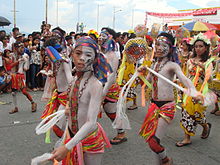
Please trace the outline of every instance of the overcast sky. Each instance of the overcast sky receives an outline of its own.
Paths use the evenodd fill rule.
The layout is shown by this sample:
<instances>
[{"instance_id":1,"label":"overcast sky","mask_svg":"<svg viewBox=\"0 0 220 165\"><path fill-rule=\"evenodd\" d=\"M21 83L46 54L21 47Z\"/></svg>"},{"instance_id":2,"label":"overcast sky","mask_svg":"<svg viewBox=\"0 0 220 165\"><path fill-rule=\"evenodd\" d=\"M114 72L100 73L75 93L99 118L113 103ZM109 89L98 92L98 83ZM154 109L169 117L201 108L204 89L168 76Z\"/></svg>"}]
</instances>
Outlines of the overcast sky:
<instances>
[{"instance_id":1,"label":"overcast sky","mask_svg":"<svg viewBox=\"0 0 220 165\"><path fill-rule=\"evenodd\" d=\"M48 23L52 24L52 28L57 27L57 1L58 1L58 25L64 29L68 32L76 30L76 24L78 20L86 25L85 31L88 31L89 29L93 29L97 30L98 6L99 4L99 21L98 28L106 26L113 27L113 12L115 6L115 31L127 31L138 24L144 24L145 14L146 11L155 12L176 12L183 9L190 9L211 7L215 7L220 6L220 0L53 0L48 0ZM39 31L41 23L45 18L45 9L46 0L16 0L16 18L17 26L24 32L30 33L33 31ZM5 17L9 19L12 23L9 27L5 27L6 29L13 28L13 6L14 0L0 0L0 15ZM149 23L153 21L157 22L158 20L154 18L149 19ZM133 22L132 19L132 14L133 16Z\"/></svg>"}]
</instances>

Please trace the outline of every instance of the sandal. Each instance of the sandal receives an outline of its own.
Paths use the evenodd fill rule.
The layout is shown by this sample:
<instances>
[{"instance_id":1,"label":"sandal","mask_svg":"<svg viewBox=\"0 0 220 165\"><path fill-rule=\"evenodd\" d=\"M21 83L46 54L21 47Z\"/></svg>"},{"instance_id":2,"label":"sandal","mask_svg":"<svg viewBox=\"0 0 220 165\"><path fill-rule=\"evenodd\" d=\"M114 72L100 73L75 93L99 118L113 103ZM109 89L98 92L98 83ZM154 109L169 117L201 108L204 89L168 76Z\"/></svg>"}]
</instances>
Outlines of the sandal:
<instances>
[{"instance_id":1,"label":"sandal","mask_svg":"<svg viewBox=\"0 0 220 165\"><path fill-rule=\"evenodd\" d=\"M110 139L110 143L113 145L117 145L127 141L127 138L126 137L120 138L118 137L114 137L111 141Z\"/></svg>"},{"instance_id":2,"label":"sandal","mask_svg":"<svg viewBox=\"0 0 220 165\"><path fill-rule=\"evenodd\" d=\"M136 105L135 105L128 107L128 110L134 110L138 108Z\"/></svg>"},{"instance_id":3,"label":"sandal","mask_svg":"<svg viewBox=\"0 0 220 165\"><path fill-rule=\"evenodd\" d=\"M208 138L211 130L211 123L207 123L208 127L208 129L206 131L204 128L201 136L202 139L204 139Z\"/></svg>"},{"instance_id":4,"label":"sandal","mask_svg":"<svg viewBox=\"0 0 220 165\"><path fill-rule=\"evenodd\" d=\"M10 111L9 114L13 114L18 112L18 108L16 107Z\"/></svg>"},{"instance_id":5,"label":"sandal","mask_svg":"<svg viewBox=\"0 0 220 165\"><path fill-rule=\"evenodd\" d=\"M216 116L220 116L220 110L217 110L215 113Z\"/></svg>"},{"instance_id":6,"label":"sandal","mask_svg":"<svg viewBox=\"0 0 220 165\"><path fill-rule=\"evenodd\" d=\"M215 109L210 112L211 114L215 114L218 110L219 109Z\"/></svg>"}]
</instances>

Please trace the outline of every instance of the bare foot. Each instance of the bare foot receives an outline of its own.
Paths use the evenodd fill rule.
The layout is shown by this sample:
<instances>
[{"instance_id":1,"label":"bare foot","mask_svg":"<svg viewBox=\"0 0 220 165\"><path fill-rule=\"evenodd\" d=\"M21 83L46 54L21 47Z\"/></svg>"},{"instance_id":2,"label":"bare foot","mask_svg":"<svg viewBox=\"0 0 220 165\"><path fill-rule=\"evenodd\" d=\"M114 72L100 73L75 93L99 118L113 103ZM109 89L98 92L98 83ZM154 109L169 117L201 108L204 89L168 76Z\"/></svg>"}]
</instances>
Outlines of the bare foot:
<instances>
[{"instance_id":1,"label":"bare foot","mask_svg":"<svg viewBox=\"0 0 220 165\"><path fill-rule=\"evenodd\" d=\"M181 147L186 146L192 144L191 140L185 139L181 141L176 143L177 148L178 147Z\"/></svg>"}]
</instances>

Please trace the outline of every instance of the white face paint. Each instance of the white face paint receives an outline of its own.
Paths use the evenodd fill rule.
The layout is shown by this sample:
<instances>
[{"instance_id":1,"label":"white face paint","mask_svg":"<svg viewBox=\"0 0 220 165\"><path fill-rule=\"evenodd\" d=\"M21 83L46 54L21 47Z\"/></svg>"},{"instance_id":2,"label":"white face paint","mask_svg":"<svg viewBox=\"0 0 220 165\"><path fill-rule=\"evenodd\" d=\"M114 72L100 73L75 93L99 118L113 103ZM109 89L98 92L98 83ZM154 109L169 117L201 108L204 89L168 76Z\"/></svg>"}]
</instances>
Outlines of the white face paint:
<instances>
[{"instance_id":1,"label":"white face paint","mask_svg":"<svg viewBox=\"0 0 220 165\"><path fill-rule=\"evenodd\" d=\"M170 48L169 44L166 43L166 42L158 40L155 45L156 50L155 53L155 57L165 57L169 54L170 50Z\"/></svg>"},{"instance_id":2,"label":"white face paint","mask_svg":"<svg viewBox=\"0 0 220 165\"><path fill-rule=\"evenodd\" d=\"M98 40L100 45L102 45L105 41L106 43L107 38L108 40L108 35L105 33L101 32L99 37Z\"/></svg>"},{"instance_id":3,"label":"white face paint","mask_svg":"<svg viewBox=\"0 0 220 165\"><path fill-rule=\"evenodd\" d=\"M85 46L77 46L79 47L75 48L73 55L74 64L75 64L77 70L79 71L83 71L83 72L87 71L92 70L92 65L94 61L95 57L95 53L93 48Z\"/></svg>"}]
</instances>

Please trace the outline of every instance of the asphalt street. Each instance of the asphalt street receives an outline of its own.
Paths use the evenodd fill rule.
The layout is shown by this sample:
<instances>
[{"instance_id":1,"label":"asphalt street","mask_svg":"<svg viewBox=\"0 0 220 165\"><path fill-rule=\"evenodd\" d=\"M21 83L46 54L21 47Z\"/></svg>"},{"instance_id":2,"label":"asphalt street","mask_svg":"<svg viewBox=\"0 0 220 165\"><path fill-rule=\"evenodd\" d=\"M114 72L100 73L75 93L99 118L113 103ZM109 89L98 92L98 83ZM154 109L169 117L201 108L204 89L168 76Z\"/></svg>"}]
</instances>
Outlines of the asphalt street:
<instances>
[{"instance_id":1,"label":"asphalt street","mask_svg":"<svg viewBox=\"0 0 220 165\"><path fill-rule=\"evenodd\" d=\"M30 165L32 158L39 156L47 152L51 152L57 139L52 133L52 144L45 144L44 139L44 135L39 136L35 134L35 128L40 121L40 116L46 103L39 101L43 93L39 91L37 92L30 92L38 105L38 109L36 113L31 113L31 106L28 100L20 93L18 93L18 102L19 112L11 115L8 112L12 109L13 105L9 102L13 99L10 94L0 94L0 102L6 102L9 104L0 105L0 165ZM214 106L210 106L207 113L208 122L212 123L212 127L209 139L201 139L200 135L202 131L201 127L198 127L197 134L196 136L192 137L192 145L179 148L175 146L175 143L183 138L183 132L179 125L180 115L180 110L177 110L175 118L170 126L166 135L162 142L162 144L166 147L168 156L172 157L175 165L220 165L220 126L219 128L220 121L220 117L208 113ZM152 161L151 152L148 146L138 134L138 132L146 113L146 108L144 108L139 106L137 110L129 111L127 113L131 123L132 129L127 131L128 141L122 144L113 146L112 148L106 150L104 155L102 165L153 165ZM116 133L112 128L110 120L103 114L103 118L99 120L109 138L113 138ZM140 106L140 102L138 98L138 103Z\"/></svg>"}]
</instances>

